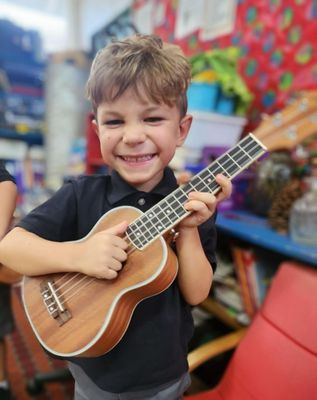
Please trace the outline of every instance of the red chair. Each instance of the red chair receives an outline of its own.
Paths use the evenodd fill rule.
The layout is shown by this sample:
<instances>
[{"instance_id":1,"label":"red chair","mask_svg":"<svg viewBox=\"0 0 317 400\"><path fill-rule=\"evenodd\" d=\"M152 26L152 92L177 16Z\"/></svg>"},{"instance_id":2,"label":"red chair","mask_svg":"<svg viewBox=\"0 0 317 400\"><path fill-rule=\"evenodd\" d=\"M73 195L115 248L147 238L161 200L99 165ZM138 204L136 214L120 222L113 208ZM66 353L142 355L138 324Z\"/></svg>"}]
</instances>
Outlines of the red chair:
<instances>
[{"instance_id":1,"label":"red chair","mask_svg":"<svg viewBox=\"0 0 317 400\"><path fill-rule=\"evenodd\" d=\"M185 396L185 400L317 400L317 271L293 262L286 262L281 264L261 309L257 314L237 347L219 384L212 390L194 395ZM212 343L207 344L189 354L189 362L194 364L191 369L195 368L201 364L197 359L197 354L202 353L203 362L208 358L207 350L211 350L212 356L217 353ZM240 331L231 335L232 341L238 342L237 337L244 334Z\"/></svg>"}]
</instances>

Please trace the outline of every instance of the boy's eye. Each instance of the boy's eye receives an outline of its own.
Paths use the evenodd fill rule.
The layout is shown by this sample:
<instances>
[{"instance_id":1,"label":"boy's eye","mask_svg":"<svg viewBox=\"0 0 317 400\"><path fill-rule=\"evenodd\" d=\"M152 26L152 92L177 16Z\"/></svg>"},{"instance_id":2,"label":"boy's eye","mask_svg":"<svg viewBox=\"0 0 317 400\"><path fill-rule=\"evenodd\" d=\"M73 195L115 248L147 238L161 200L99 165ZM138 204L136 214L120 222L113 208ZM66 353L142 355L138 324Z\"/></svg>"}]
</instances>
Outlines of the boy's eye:
<instances>
[{"instance_id":1,"label":"boy's eye","mask_svg":"<svg viewBox=\"0 0 317 400\"><path fill-rule=\"evenodd\" d=\"M114 120L109 120L105 121L105 125L112 126L121 124L123 121L119 119L112 119Z\"/></svg>"},{"instance_id":2,"label":"boy's eye","mask_svg":"<svg viewBox=\"0 0 317 400\"><path fill-rule=\"evenodd\" d=\"M146 122L153 123L162 121L164 119L161 117L149 117L145 119Z\"/></svg>"}]
</instances>

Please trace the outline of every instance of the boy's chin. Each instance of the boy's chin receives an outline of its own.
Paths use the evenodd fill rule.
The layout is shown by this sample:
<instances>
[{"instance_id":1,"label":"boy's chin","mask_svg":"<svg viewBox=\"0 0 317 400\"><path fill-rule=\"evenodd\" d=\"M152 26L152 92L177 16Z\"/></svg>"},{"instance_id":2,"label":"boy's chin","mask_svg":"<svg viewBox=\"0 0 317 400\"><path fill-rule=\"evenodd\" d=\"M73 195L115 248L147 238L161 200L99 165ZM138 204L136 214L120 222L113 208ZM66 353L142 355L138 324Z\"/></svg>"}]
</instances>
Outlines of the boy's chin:
<instances>
[{"instance_id":1,"label":"boy's chin","mask_svg":"<svg viewBox=\"0 0 317 400\"><path fill-rule=\"evenodd\" d=\"M152 175L154 174L149 174L149 171L145 171L144 173L134 174L124 174L119 173L124 180L131 186L135 187L137 190L146 192L151 190L159 183L163 176L163 171L158 174Z\"/></svg>"}]
</instances>

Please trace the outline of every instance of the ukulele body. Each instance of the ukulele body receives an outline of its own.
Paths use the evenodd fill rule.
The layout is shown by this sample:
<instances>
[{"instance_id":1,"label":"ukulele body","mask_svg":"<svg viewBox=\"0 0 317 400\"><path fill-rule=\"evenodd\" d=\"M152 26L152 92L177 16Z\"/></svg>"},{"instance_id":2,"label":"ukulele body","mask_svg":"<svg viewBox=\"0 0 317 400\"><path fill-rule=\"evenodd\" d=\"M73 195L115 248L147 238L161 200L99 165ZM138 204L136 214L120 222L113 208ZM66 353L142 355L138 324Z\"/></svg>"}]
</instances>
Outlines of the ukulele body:
<instances>
[{"instance_id":1,"label":"ukulele body","mask_svg":"<svg viewBox=\"0 0 317 400\"><path fill-rule=\"evenodd\" d=\"M158 294L167 289L176 277L178 267L176 255L166 242L163 237L159 237L142 251L137 249L130 254L123 268L115 280L97 279L78 273L61 273L44 275L33 277L24 277L22 287L22 295L24 307L29 321L37 338L44 348L53 354L64 357L88 357L99 356L108 352L120 341L128 327L134 310L138 303L144 299ZM81 241L100 231L105 230L125 220L130 222L142 215L141 211L132 207L118 207L108 212L102 216L91 231Z\"/></svg>"},{"instance_id":2,"label":"ukulele body","mask_svg":"<svg viewBox=\"0 0 317 400\"><path fill-rule=\"evenodd\" d=\"M3 283L11 285L12 284L16 284L20 282L22 278L22 275L0 264L0 283Z\"/></svg>"}]
</instances>

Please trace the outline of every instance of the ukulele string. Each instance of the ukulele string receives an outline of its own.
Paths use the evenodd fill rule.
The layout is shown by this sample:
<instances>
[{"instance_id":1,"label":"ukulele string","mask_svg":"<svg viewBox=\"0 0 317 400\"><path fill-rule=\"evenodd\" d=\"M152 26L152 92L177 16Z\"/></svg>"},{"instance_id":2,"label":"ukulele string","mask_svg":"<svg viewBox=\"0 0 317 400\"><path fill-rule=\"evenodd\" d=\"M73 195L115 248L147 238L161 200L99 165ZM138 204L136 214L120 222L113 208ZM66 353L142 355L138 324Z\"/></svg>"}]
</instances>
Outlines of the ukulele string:
<instances>
[{"instance_id":1,"label":"ukulele string","mask_svg":"<svg viewBox=\"0 0 317 400\"><path fill-rule=\"evenodd\" d=\"M95 281L99 281L99 278L93 277L79 273L66 273L63 277L59 278L54 284L58 284L66 278L69 274L73 275L56 289L56 292L62 292L60 291L66 287L64 286L69 286L70 283L79 276L82 275L82 278L69 287L62 293L57 296L63 296L64 299L60 301L62 305L69 301L80 291L88 286ZM127 251L127 256L137 250L129 240ZM246 153L250 159L251 158L249 154L247 154L243 148L241 154L241 155L236 161L237 164L239 161L244 159ZM251 147L249 151L253 150L259 145L255 142ZM123 235L123 239L127 241L129 238L127 234ZM65 296L66 294L74 290L76 291L72 292L66 299Z\"/></svg>"},{"instance_id":2,"label":"ukulele string","mask_svg":"<svg viewBox=\"0 0 317 400\"><path fill-rule=\"evenodd\" d=\"M68 272L64 274L62 275L64 276L58 277L60 278L55 281L55 284L60 284L60 282L64 280L67 276L72 275L72 277L67 280L66 281L65 283L60 285L59 288L60 289L61 289L66 285L69 283L78 276L81 275L81 273L77 272L77 273ZM128 257L132 252L133 252L136 250L131 244L130 242L128 245L127 252ZM128 236L126 235L122 238L125 240L129 239L128 238ZM89 276L84 274L82 275L90 277Z\"/></svg>"},{"instance_id":3,"label":"ukulele string","mask_svg":"<svg viewBox=\"0 0 317 400\"><path fill-rule=\"evenodd\" d=\"M61 305L64 305L65 303L69 303L71 299L84 289L92 284L97 278L86 276L88 275L83 275L83 278L77 283L81 284L79 283L83 284L79 287L68 296L68 298L64 298L66 292L69 292L70 289L63 293L63 300L60 300ZM73 290L76 286L77 285L73 285L71 289ZM88 277L90 279L85 279ZM86 283L83 282L87 281L86 282Z\"/></svg>"},{"instance_id":4,"label":"ukulele string","mask_svg":"<svg viewBox=\"0 0 317 400\"><path fill-rule=\"evenodd\" d=\"M63 305L68 302L80 291L87 287L95 281L99 281L99 278L93 277L79 273L74 274L69 272L63 276L56 280L55 284L60 286L56 288L55 292L59 298L61 305ZM136 250L129 242L128 247L127 255L129 255ZM79 276L83 275L81 279L75 281L75 283L68 287L70 283ZM65 281L60 285L59 285L69 274L71 277ZM128 235L124 235L123 239L128 239ZM72 292L67 298L64 296L70 292ZM66 287L67 287L61 294L60 292ZM61 300L61 296L63 296L63 300Z\"/></svg>"}]
</instances>

